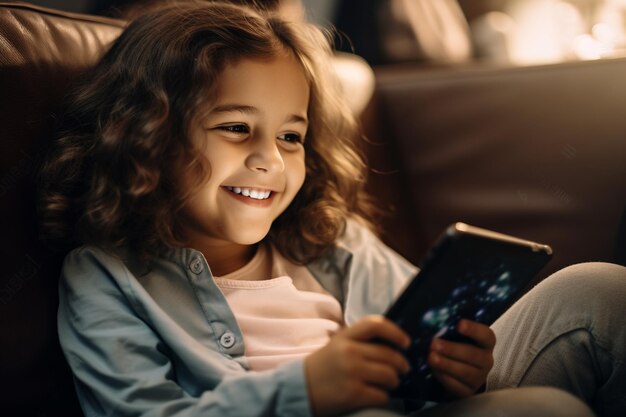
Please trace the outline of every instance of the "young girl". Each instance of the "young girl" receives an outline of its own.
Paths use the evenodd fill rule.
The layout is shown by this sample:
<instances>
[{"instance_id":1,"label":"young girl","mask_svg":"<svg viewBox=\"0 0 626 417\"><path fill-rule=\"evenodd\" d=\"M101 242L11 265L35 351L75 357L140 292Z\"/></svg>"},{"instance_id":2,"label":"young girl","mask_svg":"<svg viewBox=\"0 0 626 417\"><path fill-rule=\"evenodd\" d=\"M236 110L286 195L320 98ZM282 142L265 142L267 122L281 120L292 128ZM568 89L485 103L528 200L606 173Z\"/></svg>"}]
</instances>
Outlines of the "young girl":
<instances>
[{"instance_id":1,"label":"young girl","mask_svg":"<svg viewBox=\"0 0 626 417\"><path fill-rule=\"evenodd\" d=\"M380 316L417 269L381 243L368 228L369 205L362 189L363 164L354 147L356 124L330 81L327 65L330 48L319 30L231 4L186 2L152 11L129 26L73 96L63 131L42 173L42 219L48 238L81 246L67 254L60 283L59 334L64 353L74 373L77 393L86 416L261 416L337 415L389 404L389 393L409 365L399 350L372 342L376 337L402 348L410 343L406 334ZM462 320L458 330L475 341L475 346L435 340L428 362L450 398L468 397L484 386L493 362L494 332L485 325ZM531 404L534 415L559 415L536 400L548 394L560 399L569 415L588 415L574 398L553 390L507 390L454 403L446 412L437 407L426 412L456 413L481 403L524 415Z\"/></svg>"}]
</instances>

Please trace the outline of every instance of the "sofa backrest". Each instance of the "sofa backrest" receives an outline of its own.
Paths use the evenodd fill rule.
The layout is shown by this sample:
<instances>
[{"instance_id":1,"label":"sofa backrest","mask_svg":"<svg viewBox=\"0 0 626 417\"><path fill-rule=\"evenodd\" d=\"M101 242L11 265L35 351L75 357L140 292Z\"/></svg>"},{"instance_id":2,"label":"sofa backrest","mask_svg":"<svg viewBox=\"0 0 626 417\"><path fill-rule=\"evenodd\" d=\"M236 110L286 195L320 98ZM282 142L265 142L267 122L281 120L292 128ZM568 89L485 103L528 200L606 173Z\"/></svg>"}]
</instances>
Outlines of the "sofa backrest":
<instances>
[{"instance_id":1,"label":"sofa backrest","mask_svg":"<svg viewBox=\"0 0 626 417\"><path fill-rule=\"evenodd\" d=\"M382 204L396 203L398 214L387 222L388 240L401 252L417 263L429 245L449 223L460 221L550 244L555 252L554 258L539 278L572 263L588 261L626 262L626 58L515 68L489 67L434 69L411 67L378 68L374 107L368 114L375 120L366 131L370 139L369 151L375 171L370 176Z\"/></svg>"},{"instance_id":2,"label":"sofa backrest","mask_svg":"<svg viewBox=\"0 0 626 417\"><path fill-rule=\"evenodd\" d=\"M0 3L0 259L3 269L0 280L0 416L66 416L81 415L73 391L70 374L61 353L56 335L57 282L63 254L45 248L39 243L35 210L35 177L37 165L54 124L54 118L68 85L81 71L94 64L125 25L120 21L49 10L23 3Z\"/></svg>"}]
</instances>

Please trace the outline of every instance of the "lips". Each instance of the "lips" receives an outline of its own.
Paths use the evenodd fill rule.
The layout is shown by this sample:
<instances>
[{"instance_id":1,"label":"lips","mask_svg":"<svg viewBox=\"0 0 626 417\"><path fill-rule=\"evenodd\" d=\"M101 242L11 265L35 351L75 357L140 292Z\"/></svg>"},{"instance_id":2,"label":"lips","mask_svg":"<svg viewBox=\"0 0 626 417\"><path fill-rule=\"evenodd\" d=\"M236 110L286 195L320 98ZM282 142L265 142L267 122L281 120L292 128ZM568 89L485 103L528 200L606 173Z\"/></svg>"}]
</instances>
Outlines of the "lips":
<instances>
[{"instance_id":1,"label":"lips","mask_svg":"<svg viewBox=\"0 0 626 417\"><path fill-rule=\"evenodd\" d=\"M225 188L231 192L235 194L241 195L247 197L258 200L264 200L269 198L273 191L268 190L264 190L251 188L237 187L226 186Z\"/></svg>"},{"instance_id":2,"label":"lips","mask_svg":"<svg viewBox=\"0 0 626 417\"><path fill-rule=\"evenodd\" d=\"M225 191L228 195L238 201L251 206L263 208L264 207L269 207L272 203L277 193L274 191L266 189L247 187L223 186L220 188Z\"/></svg>"}]
</instances>

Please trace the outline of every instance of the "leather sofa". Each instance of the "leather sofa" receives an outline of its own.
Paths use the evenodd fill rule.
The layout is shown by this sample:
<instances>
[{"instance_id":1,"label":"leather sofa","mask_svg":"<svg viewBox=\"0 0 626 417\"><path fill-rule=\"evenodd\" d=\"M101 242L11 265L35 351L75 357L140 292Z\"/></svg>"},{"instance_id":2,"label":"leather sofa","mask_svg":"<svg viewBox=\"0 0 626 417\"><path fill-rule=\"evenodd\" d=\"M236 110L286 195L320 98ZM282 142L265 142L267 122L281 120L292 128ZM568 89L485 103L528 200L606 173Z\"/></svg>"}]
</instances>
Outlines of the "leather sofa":
<instances>
[{"instance_id":1,"label":"leather sofa","mask_svg":"<svg viewBox=\"0 0 626 417\"><path fill-rule=\"evenodd\" d=\"M624 212L626 205L626 119L622 114L626 100L626 59L525 68L427 69L420 67L377 68L376 96L363 117L364 131L370 140L365 148L373 166L367 184L379 206L389 213L380 222L385 241L416 263L434 238L449 223L459 220L552 244L556 256L544 274L571 263L589 260L625 261L626 255ZM0 261L4 266L0 283L0 416L72 417L81 415L73 390L71 376L60 350L56 333L57 281L63 254L39 243L35 207L35 175L50 136L62 97L75 76L94 63L125 25L122 21L50 10L22 3L0 3L0 207L1 237Z\"/></svg>"},{"instance_id":2,"label":"leather sofa","mask_svg":"<svg viewBox=\"0 0 626 417\"><path fill-rule=\"evenodd\" d=\"M60 266L64 255L39 243L35 208L35 177L38 165L54 124L54 118L69 83L85 68L93 65L108 45L122 30L123 22L103 18L53 11L22 3L0 3L0 206L1 238L0 261L4 266L0 283L0 415L10 417L18 416L69 417L82 415L73 391L71 375L60 350L56 333L57 285Z\"/></svg>"},{"instance_id":3,"label":"leather sofa","mask_svg":"<svg viewBox=\"0 0 626 417\"><path fill-rule=\"evenodd\" d=\"M377 85L374 98L363 119L370 165L369 188L389 214L383 221L384 240L415 263L419 263L430 245L448 224L458 221L549 244L554 248L554 257L535 282L570 264L589 261L604 261L626 264L626 118L623 110L626 104L626 58L526 67L498 67L482 65L446 68L403 66L376 68Z\"/></svg>"}]
</instances>

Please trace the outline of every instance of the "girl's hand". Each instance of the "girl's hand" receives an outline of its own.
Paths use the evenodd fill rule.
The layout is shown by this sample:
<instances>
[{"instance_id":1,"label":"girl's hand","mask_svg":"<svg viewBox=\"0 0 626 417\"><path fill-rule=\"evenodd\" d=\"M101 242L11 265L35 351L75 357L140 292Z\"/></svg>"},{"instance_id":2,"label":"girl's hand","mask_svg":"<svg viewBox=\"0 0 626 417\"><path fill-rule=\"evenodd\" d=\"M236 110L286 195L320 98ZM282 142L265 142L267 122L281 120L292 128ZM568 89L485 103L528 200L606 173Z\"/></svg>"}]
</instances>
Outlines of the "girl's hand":
<instances>
[{"instance_id":1,"label":"girl's hand","mask_svg":"<svg viewBox=\"0 0 626 417\"><path fill-rule=\"evenodd\" d=\"M387 405L389 398L388 391L399 385L399 375L408 371L410 365L400 351L381 344L372 342L373 338L382 339L402 348L407 348L410 343L409 336L393 323L381 316L368 316L351 326L338 331L330 340L328 344L305 359L305 369L310 401L314 415L319 416L337 415L367 407Z\"/></svg>"},{"instance_id":2,"label":"girl's hand","mask_svg":"<svg viewBox=\"0 0 626 417\"><path fill-rule=\"evenodd\" d=\"M496 341L494 332L486 325L468 320L460 320L457 329L459 333L474 340L478 346L448 341L441 339L436 339L432 341L428 362L436 378L453 398L464 397L474 394L486 381L487 376L493 365L493 351Z\"/></svg>"}]
</instances>

